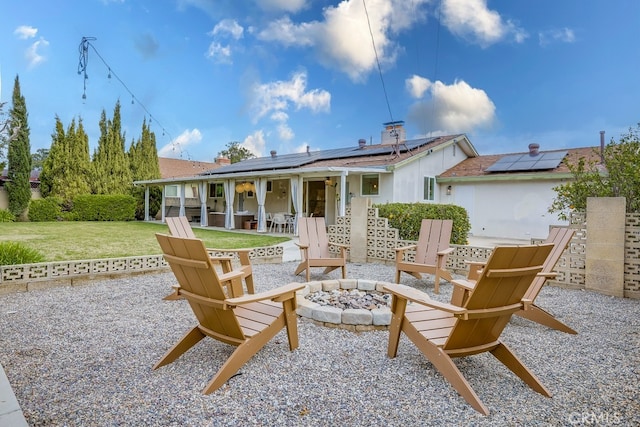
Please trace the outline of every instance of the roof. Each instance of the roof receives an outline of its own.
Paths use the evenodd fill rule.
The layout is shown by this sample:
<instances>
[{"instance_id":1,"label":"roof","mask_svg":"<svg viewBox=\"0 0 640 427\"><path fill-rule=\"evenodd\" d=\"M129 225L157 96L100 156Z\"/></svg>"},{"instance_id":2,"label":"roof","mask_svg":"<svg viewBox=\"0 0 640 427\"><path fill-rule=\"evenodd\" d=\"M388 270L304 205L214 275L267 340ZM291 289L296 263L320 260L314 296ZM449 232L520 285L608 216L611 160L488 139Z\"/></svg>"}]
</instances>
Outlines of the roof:
<instances>
[{"instance_id":1,"label":"roof","mask_svg":"<svg viewBox=\"0 0 640 427\"><path fill-rule=\"evenodd\" d=\"M492 172L486 170L501 159L507 156L512 156L520 154L526 154L529 152L518 153L487 155L467 158L458 164L439 175L438 179L447 178L458 178L508 176L512 176L516 174L538 174L542 173L553 174L570 174L567 163L574 164L581 158L590 161L600 161L599 146L557 150L551 150L539 153L558 153L567 152L566 157L561 161L557 167L548 170L524 171L518 171L510 172L506 171Z\"/></svg>"},{"instance_id":2,"label":"roof","mask_svg":"<svg viewBox=\"0 0 640 427\"><path fill-rule=\"evenodd\" d=\"M460 137L467 139L462 135L443 136L410 140L398 145L394 144L380 144L359 146L281 155L275 154L271 156L248 159L203 173L201 175L212 175L261 171L286 170L316 167L328 168L333 167L352 167L387 168L402 162L418 154L432 150L442 144ZM469 147L469 151L473 151L473 147Z\"/></svg>"},{"instance_id":3,"label":"roof","mask_svg":"<svg viewBox=\"0 0 640 427\"><path fill-rule=\"evenodd\" d=\"M187 160L159 157L159 165L160 173L162 178L171 178L192 176L197 175L205 171L212 170L220 166L216 163Z\"/></svg>"}]
</instances>

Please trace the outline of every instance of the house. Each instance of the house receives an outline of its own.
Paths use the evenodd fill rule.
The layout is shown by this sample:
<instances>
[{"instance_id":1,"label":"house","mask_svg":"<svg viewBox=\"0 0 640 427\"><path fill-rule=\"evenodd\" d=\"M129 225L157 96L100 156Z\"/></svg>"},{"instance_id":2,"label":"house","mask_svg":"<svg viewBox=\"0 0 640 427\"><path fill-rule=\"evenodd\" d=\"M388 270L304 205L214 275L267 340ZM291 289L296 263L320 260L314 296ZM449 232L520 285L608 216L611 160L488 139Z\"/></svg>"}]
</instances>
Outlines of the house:
<instances>
[{"instance_id":1,"label":"house","mask_svg":"<svg viewBox=\"0 0 640 427\"><path fill-rule=\"evenodd\" d=\"M436 176L468 157L479 155L465 135L443 136L405 141L403 122L384 123L380 144L367 144L365 139L350 147L326 150L312 150L308 147L305 152L279 155L273 150L268 157L255 158L224 166L189 177L180 177L136 182L137 185L151 185L178 186L182 189L197 187L201 196L208 190L208 195L199 201L201 208L200 224L237 228L245 221L237 221L237 216L257 218L258 231L266 231L266 212L293 212L296 216L309 215L324 216L330 224L343 214L352 197L370 197L375 203L424 201L436 202L440 199ZM180 205L185 207L186 199Z\"/></svg>"},{"instance_id":2,"label":"house","mask_svg":"<svg viewBox=\"0 0 640 427\"><path fill-rule=\"evenodd\" d=\"M35 169L31 171L29 179L30 183L31 193L31 199L38 199L42 198L40 190L40 170ZM6 190L5 184L8 180L8 170L6 169L1 172L0 177L0 209L8 209L9 203L8 198L8 194Z\"/></svg>"},{"instance_id":3,"label":"house","mask_svg":"<svg viewBox=\"0 0 640 427\"><path fill-rule=\"evenodd\" d=\"M188 176L136 182L141 186L156 185L175 186L178 194L185 194L188 187L201 196L171 201L183 208L189 203L200 207L199 224L241 229L250 220L257 219L257 231L266 231L266 213L287 212L297 216L324 216L328 224L333 224L355 197L367 197L375 204L396 202L453 203L466 208L471 218L472 233L478 236L521 238L546 236L548 227L560 222L546 212L554 197L553 187L572 177L563 160L592 153L592 148L480 156L466 135L462 134L406 140L403 121L384 123L379 144L369 144L363 138L351 147L313 151L309 146L305 152L280 155L275 151L264 157L249 159ZM518 159L516 166L509 169L505 165Z\"/></svg>"},{"instance_id":4,"label":"house","mask_svg":"<svg viewBox=\"0 0 640 427\"><path fill-rule=\"evenodd\" d=\"M545 238L548 234L551 225L567 225L566 221L559 220L556 213L550 214L548 210L557 194L553 188L574 178L566 164L576 164L579 158L583 158L588 161L600 162L600 147L584 147L540 152L538 144L529 144L529 151L517 153L489 155L468 158L440 174L437 181L443 195L440 202L456 204L467 209L471 224L471 233L476 236L497 237L517 239Z\"/></svg>"}]
</instances>

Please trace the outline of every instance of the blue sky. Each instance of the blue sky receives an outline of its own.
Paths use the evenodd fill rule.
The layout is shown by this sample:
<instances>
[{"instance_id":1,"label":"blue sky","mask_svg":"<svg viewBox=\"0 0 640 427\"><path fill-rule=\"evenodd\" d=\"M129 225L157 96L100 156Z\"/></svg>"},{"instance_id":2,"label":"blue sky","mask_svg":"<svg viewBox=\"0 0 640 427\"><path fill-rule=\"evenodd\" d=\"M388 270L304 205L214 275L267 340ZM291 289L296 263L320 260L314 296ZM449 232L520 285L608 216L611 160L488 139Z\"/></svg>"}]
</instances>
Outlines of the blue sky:
<instances>
[{"instance_id":1,"label":"blue sky","mask_svg":"<svg viewBox=\"0 0 640 427\"><path fill-rule=\"evenodd\" d=\"M238 141L259 155L267 155L271 149L280 153L354 146L361 137L379 143L383 122L405 120L408 138L465 132L481 154L527 151L528 143L539 142L541 150L597 145L603 129L608 142L639 122L640 78L640 2L633 0L373 0L61 0L15 0L4 3L0 17L0 100L10 101L15 75L19 75L28 110L32 151L50 146L57 114L67 126L73 118L82 118L93 153L99 136L98 121L103 108L110 118L119 98L128 144L139 136L143 118L150 118L160 155L211 162L229 141ZM86 91L78 71L81 38L94 37L88 51Z\"/></svg>"}]
</instances>

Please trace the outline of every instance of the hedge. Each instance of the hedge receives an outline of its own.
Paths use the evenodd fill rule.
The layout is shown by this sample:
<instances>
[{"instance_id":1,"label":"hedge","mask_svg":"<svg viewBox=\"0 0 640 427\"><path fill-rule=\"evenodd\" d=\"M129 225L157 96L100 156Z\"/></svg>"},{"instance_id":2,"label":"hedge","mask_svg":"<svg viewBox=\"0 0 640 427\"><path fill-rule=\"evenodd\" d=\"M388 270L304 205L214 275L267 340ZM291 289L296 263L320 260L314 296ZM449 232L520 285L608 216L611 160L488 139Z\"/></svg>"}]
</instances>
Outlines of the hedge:
<instances>
[{"instance_id":1,"label":"hedge","mask_svg":"<svg viewBox=\"0 0 640 427\"><path fill-rule=\"evenodd\" d=\"M73 215L75 220L82 221L127 221L135 219L136 203L135 198L129 195L82 195L76 197L73 202Z\"/></svg>"},{"instance_id":2,"label":"hedge","mask_svg":"<svg viewBox=\"0 0 640 427\"><path fill-rule=\"evenodd\" d=\"M42 199L32 199L29 205L28 215L29 221L35 222L54 221L62 219L62 207L61 209L62 199L55 197L49 197Z\"/></svg>"},{"instance_id":3,"label":"hedge","mask_svg":"<svg viewBox=\"0 0 640 427\"><path fill-rule=\"evenodd\" d=\"M451 241L452 244L464 245L468 244L467 237L471 227L467 212L464 208L455 205L447 204L403 203L387 203L373 206L378 209L379 216L387 218L390 226L399 230L400 239L414 241L418 240L422 219L449 219L453 220L453 227Z\"/></svg>"}]
</instances>

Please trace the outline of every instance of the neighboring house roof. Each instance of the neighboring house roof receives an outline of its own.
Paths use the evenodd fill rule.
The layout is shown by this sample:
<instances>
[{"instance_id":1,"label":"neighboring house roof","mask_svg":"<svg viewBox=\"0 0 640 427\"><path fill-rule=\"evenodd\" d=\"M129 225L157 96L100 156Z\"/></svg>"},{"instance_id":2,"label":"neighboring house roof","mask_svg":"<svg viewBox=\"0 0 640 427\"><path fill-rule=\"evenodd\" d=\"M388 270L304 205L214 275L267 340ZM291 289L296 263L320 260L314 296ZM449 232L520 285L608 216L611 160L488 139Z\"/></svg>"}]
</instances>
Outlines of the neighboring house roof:
<instances>
[{"instance_id":1,"label":"neighboring house roof","mask_svg":"<svg viewBox=\"0 0 640 427\"><path fill-rule=\"evenodd\" d=\"M408 160L413 156L429 153L442 144L458 139L465 144L463 149L470 155L477 155L474 149L463 134L408 140L398 144L359 145L350 147L317 151L279 155L274 152L269 156L249 159L202 173L202 175L214 175L231 174L247 172L319 168L355 168L360 167L389 169Z\"/></svg>"},{"instance_id":2,"label":"neighboring house roof","mask_svg":"<svg viewBox=\"0 0 640 427\"><path fill-rule=\"evenodd\" d=\"M446 182L476 180L511 179L518 177L536 177L540 178L545 177L558 179L561 175L571 176L567 163L574 164L581 158L590 161L600 162L600 147L595 146L593 147L587 147L545 151L540 153L568 152L556 168L550 169L526 171L504 172L505 171L493 172L486 171L489 167L504 157L516 154L527 154L527 152L518 153L487 155L474 157L470 157L444 172L438 176L438 182Z\"/></svg>"},{"instance_id":3,"label":"neighboring house roof","mask_svg":"<svg viewBox=\"0 0 640 427\"><path fill-rule=\"evenodd\" d=\"M169 178L184 177L198 175L203 172L212 170L221 166L215 163L187 160L159 157L158 159L159 163L160 173L162 178Z\"/></svg>"}]
</instances>

